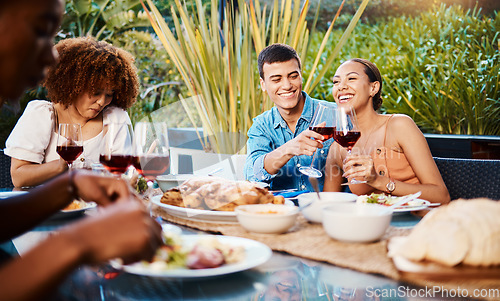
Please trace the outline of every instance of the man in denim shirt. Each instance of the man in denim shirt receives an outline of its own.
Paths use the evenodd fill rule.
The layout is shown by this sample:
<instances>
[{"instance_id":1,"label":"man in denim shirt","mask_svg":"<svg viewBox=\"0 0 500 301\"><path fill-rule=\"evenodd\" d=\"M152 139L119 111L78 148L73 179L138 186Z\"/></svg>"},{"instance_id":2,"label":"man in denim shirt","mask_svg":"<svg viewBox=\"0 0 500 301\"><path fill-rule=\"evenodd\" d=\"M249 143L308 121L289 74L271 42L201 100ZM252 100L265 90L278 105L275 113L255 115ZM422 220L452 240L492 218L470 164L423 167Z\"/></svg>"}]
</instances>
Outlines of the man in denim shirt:
<instances>
[{"instance_id":1,"label":"man in denim shirt","mask_svg":"<svg viewBox=\"0 0 500 301\"><path fill-rule=\"evenodd\" d=\"M329 148L333 140L332 139L322 142L323 136L308 129L313 117L317 104L326 101L310 98L302 89L301 62L296 52L292 47L282 44L274 44L267 47L259 54L258 63L261 87L275 104L273 108L254 118L252 126L248 132L247 150L248 154L245 165L245 177L249 180L269 183L272 190L290 189L307 190L313 191L307 177L299 172L299 166L310 166L313 154L319 147L319 152L315 156L313 166L323 172L323 176L319 179L320 189L322 190L324 179L324 167Z\"/></svg>"}]
</instances>

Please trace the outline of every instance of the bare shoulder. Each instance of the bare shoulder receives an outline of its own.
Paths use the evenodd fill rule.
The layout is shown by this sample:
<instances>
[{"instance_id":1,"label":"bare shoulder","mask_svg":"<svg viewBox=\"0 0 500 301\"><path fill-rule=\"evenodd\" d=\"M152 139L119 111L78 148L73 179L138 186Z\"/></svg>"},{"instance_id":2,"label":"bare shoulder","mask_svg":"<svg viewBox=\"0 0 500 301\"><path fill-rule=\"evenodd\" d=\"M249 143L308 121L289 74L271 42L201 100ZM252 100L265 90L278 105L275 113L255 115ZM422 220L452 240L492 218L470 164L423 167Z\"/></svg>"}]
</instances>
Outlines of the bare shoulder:
<instances>
[{"instance_id":1,"label":"bare shoulder","mask_svg":"<svg viewBox=\"0 0 500 301\"><path fill-rule=\"evenodd\" d=\"M388 131L394 134L407 134L416 132L421 133L419 129L415 123L412 118L404 114L393 114L388 117L392 116L388 125Z\"/></svg>"}]
</instances>

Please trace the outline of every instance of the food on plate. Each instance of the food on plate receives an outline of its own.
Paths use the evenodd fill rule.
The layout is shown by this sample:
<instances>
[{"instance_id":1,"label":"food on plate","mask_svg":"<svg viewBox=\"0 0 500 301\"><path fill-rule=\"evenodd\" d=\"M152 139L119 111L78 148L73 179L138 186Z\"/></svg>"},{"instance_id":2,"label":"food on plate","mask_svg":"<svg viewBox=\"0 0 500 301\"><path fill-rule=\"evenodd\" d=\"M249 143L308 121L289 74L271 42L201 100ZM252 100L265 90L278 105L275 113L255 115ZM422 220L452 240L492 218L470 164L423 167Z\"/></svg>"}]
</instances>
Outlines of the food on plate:
<instances>
[{"instance_id":1,"label":"food on plate","mask_svg":"<svg viewBox=\"0 0 500 301\"><path fill-rule=\"evenodd\" d=\"M473 266L489 266L500 265L500 202L486 199L476 199L472 200L456 200L447 205L434 210L425 216L415 227L409 236L404 238L403 242L390 250L389 256L401 256L414 261L432 261L448 266L454 266L461 263Z\"/></svg>"},{"instance_id":2,"label":"food on plate","mask_svg":"<svg viewBox=\"0 0 500 301\"><path fill-rule=\"evenodd\" d=\"M390 206L394 204L399 201L402 197L397 197L383 194L379 194L373 193L369 195L362 195L358 196L356 203L373 203L382 205L386 206ZM400 206L409 206L411 207L416 206L420 206L424 203L423 202L422 200L416 199L403 204Z\"/></svg>"},{"instance_id":3,"label":"food on plate","mask_svg":"<svg viewBox=\"0 0 500 301\"><path fill-rule=\"evenodd\" d=\"M63 209L63 211L77 210L80 209L85 208L86 206L85 202L77 200L73 200L68 206Z\"/></svg>"},{"instance_id":4,"label":"food on plate","mask_svg":"<svg viewBox=\"0 0 500 301\"><path fill-rule=\"evenodd\" d=\"M225 264L230 264L239 262L244 260L246 255L244 247L240 246L234 246L221 243L215 236L203 237L198 240L195 245L191 246L183 245L181 236L171 232L163 232L165 244L158 249L151 262L144 261L140 263L143 267L156 271L160 271L179 268L196 269L216 268Z\"/></svg>"},{"instance_id":5,"label":"food on plate","mask_svg":"<svg viewBox=\"0 0 500 301\"><path fill-rule=\"evenodd\" d=\"M281 196L274 196L269 192L267 188L263 188L255 183L243 181L233 181L217 177L208 176L206 177L194 177L187 180L176 188L171 189L165 192L160 201L165 204L181 207L210 210L223 211L234 211L235 206L250 204L264 204L269 203L280 204L284 204L284 198Z\"/></svg>"}]
</instances>

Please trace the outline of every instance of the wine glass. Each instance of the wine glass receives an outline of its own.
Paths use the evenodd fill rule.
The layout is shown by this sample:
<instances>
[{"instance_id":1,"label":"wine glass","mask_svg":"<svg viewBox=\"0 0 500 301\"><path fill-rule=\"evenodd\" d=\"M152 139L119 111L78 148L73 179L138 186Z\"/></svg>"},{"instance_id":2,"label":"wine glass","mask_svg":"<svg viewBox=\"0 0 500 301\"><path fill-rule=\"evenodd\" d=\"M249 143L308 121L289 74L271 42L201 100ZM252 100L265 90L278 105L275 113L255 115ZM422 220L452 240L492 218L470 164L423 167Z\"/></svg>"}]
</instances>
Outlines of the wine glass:
<instances>
[{"instance_id":1,"label":"wine glass","mask_svg":"<svg viewBox=\"0 0 500 301\"><path fill-rule=\"evenodd\" d=\"M99 160L108 171L116 175L121 175L127 171L128 167L132 165L134 160L133 145L133 136L132 125L127 123L111 123L104 125L103 130L104 137Z\"/></svg>"},{"instance_id":2,"label":"wine glass","mask_svg":"<svg viewBox=\"0 0 500 301\"><path fill-rule=\"evenodd\" d=\"M347 106L341 106L337 108L336 129L334 133L334 138L336 142L346 149L350 156L353 147L359 139L361 135L361 133L358 128L357 120L356 115L354 108ZM365 181L361 181L353 178L350 180L350 184L355 184L368 183Z\"/></svg>"},{"instance_id":3,"label":"wine glass","mask_svg":"<svg viewBox=\"0 0 500 301\"><path fill-rule=\"evenodd\" d=\"M322 141L325 141L333 137L335 129L335 119L336 115L335 113L336 109L333 103L319 103L317 107L309 128L311 130L323 135ZM322 172L317 169L313 167L314 159L315 155L317 151L315 151L312 157L311 166L301 166L299 169L300 172L310 177L318 178L322 176Z\"/></svg>"},{"instance_id":4,"label":"wine glass","mask_svg":"<svg viewBox=\"0 0 500 301\"><path fill-rule=\"evenodd\" d=\"M61 123L60 125L59 123L58 134L56 152L65 160L68 165L70 169L73 168L73 161L77 158L82 154L83 150L83 142L81 128L80 124L73 124Z\"/></svg>"},{"instance_id":5,"label":"wine glass","mask_svg":"<svg viewBox=\"0 0 500 301\"><path fill-rule=\"evenodd\" d=\"M136 156L136 160L134 162L134 166L139 173L148 181L148 186L150 186L157 176L164 174L170 165L168 130L165 122L139 122L135 124L134 133L134 152Z\"/></svg>"}]
</instances>

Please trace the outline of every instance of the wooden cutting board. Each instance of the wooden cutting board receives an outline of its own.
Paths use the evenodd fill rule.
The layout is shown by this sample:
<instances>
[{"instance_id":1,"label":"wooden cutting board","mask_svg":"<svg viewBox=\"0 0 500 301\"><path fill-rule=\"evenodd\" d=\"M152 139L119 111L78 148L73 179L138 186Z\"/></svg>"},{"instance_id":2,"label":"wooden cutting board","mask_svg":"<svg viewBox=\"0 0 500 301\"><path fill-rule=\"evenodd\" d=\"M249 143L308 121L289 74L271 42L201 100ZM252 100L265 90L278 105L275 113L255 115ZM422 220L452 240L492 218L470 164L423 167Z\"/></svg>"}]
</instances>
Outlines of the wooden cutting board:
<instances>
[{"instance_id":1,"label":"wooden cutting board","mask_svg":"<svg viewBox=\"0 0 500 301\"><path fill-rule=\"evenodd\" d=\"M446 266L436 263L427 261L415 262L400 256L396 256L392 258L393 262L400 274L405 277L416 278L430 280L466 279L500 279L500 266L490 267L475 267L462 264L452 267ZM389 241L388 248L390 250L396 245L402 242L401 237L394 237Z\"/></svg>"}]
</instances>

